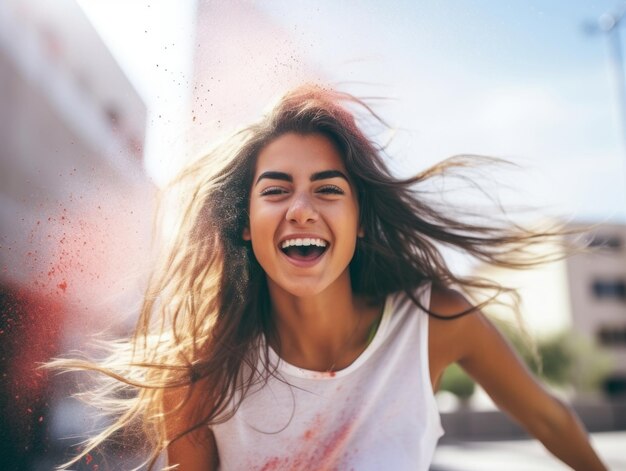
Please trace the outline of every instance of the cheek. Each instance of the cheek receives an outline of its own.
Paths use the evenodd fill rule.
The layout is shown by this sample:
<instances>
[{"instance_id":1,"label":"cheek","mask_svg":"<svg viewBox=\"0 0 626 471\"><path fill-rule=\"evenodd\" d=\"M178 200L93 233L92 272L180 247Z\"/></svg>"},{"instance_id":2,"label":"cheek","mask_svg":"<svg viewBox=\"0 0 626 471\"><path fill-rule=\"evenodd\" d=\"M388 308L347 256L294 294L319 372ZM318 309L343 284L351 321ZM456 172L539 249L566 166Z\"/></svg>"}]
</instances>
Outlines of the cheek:
<instances>
[{"instance_id":1,"label":"cheek","mask_svg":"<svg viewBox=\"0 0 626 471\"><path fill-rule=\"evenodd\" d=\"M272 208L264 207L253 203L250 205L249 216L250 231L254 234L270 232L275 224L276 216L276 211L272 211Z\"/></svg>"},{"instance_id":2,"label":"cheek","mask_svg":"<svg viewBox=\"0 0 626 471\"><path fill-rule=\"evenodd\" d=\"M262 266L267 261L271 259L274 247L275 234L280 223L280 214L275 208L264 205L256 205L251 201L249 212L249 234L253 252L257 260Z\"/></svg>"},{"instance_id":3,"label":"cheek","mask_svg":"<svg viewBox=\"0 0 626 471\"><path fill-rule=\"evenodd\" d=\"M348 208L342 208L341 216L337 216L342 223L345 230L357 230L359 225L359 208L354 204L350 204Z\"/></svg>"}]
</instances>

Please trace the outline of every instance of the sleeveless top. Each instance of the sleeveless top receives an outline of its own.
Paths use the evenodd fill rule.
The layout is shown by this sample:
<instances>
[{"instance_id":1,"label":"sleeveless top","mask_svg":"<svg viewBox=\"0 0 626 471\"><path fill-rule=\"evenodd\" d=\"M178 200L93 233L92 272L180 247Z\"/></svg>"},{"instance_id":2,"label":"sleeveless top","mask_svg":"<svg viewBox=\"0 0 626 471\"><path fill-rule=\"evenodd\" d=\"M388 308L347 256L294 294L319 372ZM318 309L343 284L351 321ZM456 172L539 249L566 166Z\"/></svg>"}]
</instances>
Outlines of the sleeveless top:
<instances>
[{"instance_id":1,"label":"sleeveless top","mask_svg":"<svg viewBox=\"0 0 626 471\"><path fill-rule=\"evenodd\" d=\"M430 380L428 354L428 314L419 308L403 293L396 293L386 299L381 321L374 338L361 355L347 368L334 372L320 372L301 369L282 360L270 348L270 361L278 367L267 383L250 390L232 419L212 427L220 460L220 470L356 470L428 470L438 440L443 432ZM418 288L415 294L424 307L430 305L430 282Z\"/></svg>"}]
</instances>

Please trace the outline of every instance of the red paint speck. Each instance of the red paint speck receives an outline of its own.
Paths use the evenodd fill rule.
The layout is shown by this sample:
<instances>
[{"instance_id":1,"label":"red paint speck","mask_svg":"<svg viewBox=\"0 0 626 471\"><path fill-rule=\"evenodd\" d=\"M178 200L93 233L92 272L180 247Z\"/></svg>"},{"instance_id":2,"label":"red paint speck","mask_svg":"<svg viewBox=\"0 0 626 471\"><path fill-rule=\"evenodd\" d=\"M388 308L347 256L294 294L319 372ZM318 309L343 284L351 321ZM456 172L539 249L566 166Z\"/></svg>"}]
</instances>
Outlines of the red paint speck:
<instances>
[{"instance_id":1,"label":"red paint speck","mask_svg":"<svg viewBox=\"0 0 626 471\"><path fill-rule=\"evenodd\" d=\"M66 290L67 286L67 282L64 280L63 282L58 284L57 287L61 289L64 293Z\"/></svg>"}]
</instances>

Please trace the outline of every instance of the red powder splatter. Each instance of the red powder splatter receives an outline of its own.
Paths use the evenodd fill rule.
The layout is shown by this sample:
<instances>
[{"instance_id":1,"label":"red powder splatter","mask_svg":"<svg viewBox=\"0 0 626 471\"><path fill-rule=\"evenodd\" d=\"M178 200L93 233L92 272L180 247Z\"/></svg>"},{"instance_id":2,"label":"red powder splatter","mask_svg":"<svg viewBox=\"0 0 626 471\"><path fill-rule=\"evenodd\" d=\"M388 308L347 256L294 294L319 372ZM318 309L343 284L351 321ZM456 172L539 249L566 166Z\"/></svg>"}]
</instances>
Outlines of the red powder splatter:
<instances>
[{"instance_id":1,"label":"red powder splatter","mask_svg":"<svg viewBox=\"0 0 626 471\"><path fill-rule=\"evenodd\" d=\"M265 464L260 470L261 471L270 471L280 469L279 466L281 462L281 459L277 457L273 457L275 458L272 458L267 462Z\"/></svg>"},{"instance_id":2,"label":"red powder splatter","mask_svg":"<svg viewBox=\"0 0 626 471\"><path fill-rule=\"evenodd\" d=\"M352 422L345 422L328 434L323 435L321 429L321 421L318 416L311 428L307 429L299 440L299 450L288 455L271 457L257 469L261 471L269 471L287 469L314 469L322 471L340 470L346 469L345 462L354 451L346 446L350 437L353 426Z\"/></svg>"},{"instance_id":3,"label":"red powder splatter","mask_svg":"<svg viewBox=\"0 0 626 471\"><path fill-rule=\"evenodd\" d=\"M2 393L14 399L13 407L7 408L4 418L3 427L12 431L15 450L32 446L38 428L43 426L45 414L49 407L46 400L49 384L48 373L38 368L39 364L46 361L58 352L58 343L60 336L64 306L55 299L35 292L9 286L5 284L0 291L0 326L6 333L1 345L0 368L3 372L3 380Z\"/></svg>"},{"instance_id":4,"label":"red powder splatter","mask_svg":"<svg viewBox=\"0 0 626 471\"><path fill-rule=\"evenodd\" d=\"M67 287L67 283L64 279L63 282L60 283L56 286L59 288L64 292L65 292Z\"/></svg>"}]
</instances>

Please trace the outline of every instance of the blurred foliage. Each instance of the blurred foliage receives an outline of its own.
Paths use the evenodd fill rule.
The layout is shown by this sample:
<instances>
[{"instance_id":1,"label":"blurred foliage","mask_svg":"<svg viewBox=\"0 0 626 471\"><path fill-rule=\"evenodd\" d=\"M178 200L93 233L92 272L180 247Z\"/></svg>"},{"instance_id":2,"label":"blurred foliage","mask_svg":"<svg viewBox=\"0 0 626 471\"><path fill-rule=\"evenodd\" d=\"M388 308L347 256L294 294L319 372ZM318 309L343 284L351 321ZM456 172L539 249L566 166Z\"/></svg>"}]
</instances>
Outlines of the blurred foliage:
<instances>
[{"instance_id":1,"label":"blurred foliage","mask_svg":"<svg viewBox=\"0 0 626 471\"><path fill-rule=\"evenodd\" d=\"M456 364L452 364L445 370L441 380L439 390L451 392L461 400L467 400L472 396L475 390L475 384L474 382L461 367Z\"/></svg>"},{"instance_id":2,"label":"blurred foliage","mask_svg":"<svg viewBox=\"0 0 626 471\"><path fill-rule=\"evenodd\" d=\"M520 327L496 320L494 322L533 373L545 382L555 387L572 389L578 392L598 391L612 370L611 357L596 344L586 337L571 331L565 331L549 337L538 339L533 339L526 335ZM454 393L460 400L467 400L474 392L475 386L473 381L456 363L447 368L442 377L440 389Z\"/></svg>"},{"instance_id":3,"label":"blurred foliage","mask_svg":"<svg viewBox=\"0 0 626 471\"><path fill-rule=\"evenodd\" d=\"M589 338L571 330L563 331L553 335L535 340L527 336L516 326L496 322L498 327L517 351L534 374L549 384L558 387L571 388L579 392L597 391L613 369L610 355Z\"/></svg>"}]
</instances>

